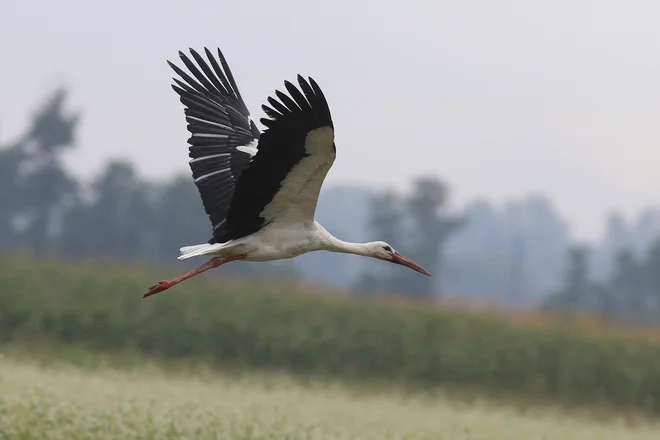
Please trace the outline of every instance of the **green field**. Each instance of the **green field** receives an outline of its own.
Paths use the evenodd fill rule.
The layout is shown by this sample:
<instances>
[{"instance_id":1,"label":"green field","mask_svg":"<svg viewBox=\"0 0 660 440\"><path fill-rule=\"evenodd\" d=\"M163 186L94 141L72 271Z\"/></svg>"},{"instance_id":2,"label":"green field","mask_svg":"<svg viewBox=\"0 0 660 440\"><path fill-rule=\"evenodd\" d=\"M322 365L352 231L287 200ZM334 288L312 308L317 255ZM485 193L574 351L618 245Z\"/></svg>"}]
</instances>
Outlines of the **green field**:
<instances>
[{"instance_id":1,"label":"green field","mask_svg":"<svg viewBox=\"0 0 660 440\"><path fill-rule=\"evenodd\" d=\"M441 396L405 395L389 391L356 394L344 385L328 381L310 381L304 385L288 376L279 374L224 375L204 369L175 372L146 364L133 369L83 368L64 363L45 364L6 355L0 362L0 440L37 440L228 439L236 440L259 439L332 439L336 440L363 439L453 440L457 439L510 440L518 439L643 440L657 439L660 425L638 422L632 424L623 419L591 420L548 410L522 413L484 401L464 405Z\"/></svg>"},{"instance_id":2,"label":"green field","mask_svg":"<svg viewBox=\"0 0 660 440\"><path fill-rule=\"evenodd\" d=\"M78 265L57 261L8 260L0 263L0 345L54 344L83 346L99 352L128 351L162 359L199 359L222 368L228 365L349 381L397 383L416 388L475 390L484 395L581 406L588 405L656 413L660 410L660 338L655 330L624 329L617 325L579 320L569 325L557 319L529 314L505 315L397 301L367 302L288 285L265 282L243 282L208 276L147 299L141 299L144 289L164 274L100 263Z\"/></svg>"}]
</instances>

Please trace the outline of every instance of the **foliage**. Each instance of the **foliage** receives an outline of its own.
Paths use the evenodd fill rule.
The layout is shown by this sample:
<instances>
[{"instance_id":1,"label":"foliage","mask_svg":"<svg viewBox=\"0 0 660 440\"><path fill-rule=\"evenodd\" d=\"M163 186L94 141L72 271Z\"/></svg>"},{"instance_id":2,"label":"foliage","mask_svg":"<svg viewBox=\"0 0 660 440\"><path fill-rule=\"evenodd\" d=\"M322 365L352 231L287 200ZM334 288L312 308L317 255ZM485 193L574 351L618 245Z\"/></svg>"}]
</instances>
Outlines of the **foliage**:
<instances>
[{"instance_id":1,"label":"foliage","mask_svg":"<svg viewBox=\"0 0 660 440\"><path fill-rule=\"evenodd\" d=\"M569 252L566 282L563 290L549 298L546 305L547 309L579 309L621 319L655 323L659 323L660 317L660 238L651 243L645 255L639 258L629 249L621 249L615 254L612 275L602 283L589 282L587 248L583 247L575 247Z\"/></svg>"},{"instance_id":2,"label":"foliage","mask_svg":"<svg viewBox=\"0 0 660 440\"><path fill-rule=\"evenodd\" d=\"M432 440L448 438L485 438L496 440L545 437L570 440L586 438L644 440L657 438L658 421L638 419L633 426L621 415L598 421L575 414L555 413L546 409L523 413L482 400L463 405L443 395L415 394L413 400L392 391L359 393L353 388L331 382L314 380L304 383L282 374L254 375L209 374L206 370L168 372L153 366L136 368L132 371L98 368L91 370L62 364L45 367L9 358L0 363L0 438L7 440L149 439L158 440L200 439L255 440L261 439L318 440L325 439L350 440L389 439Z\"/></svg>"},{"instance_id":3,"label":"foliage","mask_svg":"<svg viewBox=\"0 0 660 440\"><path fill-rule=\"evenodd\" d=\"M356 265L346 256L337 259L322 252L292 260L253 264L229 265L222 270L235 275L297 277L299 265L308 262L306 273L323 273L327 282L347 284L360 273L356 267L367 267L353 287L364 296L375 296L384 290L415 299L428 300L440 291L480 301L497 301L514 306L535 306L544 301L547 308L578 309L616 318L659 323L660 311L660 240L650 240L660 229L660 210L643 212L636 227L627 228L621 216L613 216L600 249L591 249L587 258L586 249L569 249L567 283L561 290L562 255L568 246L568 231L545 196L535 196L518 203L509 203L499 215L487 201L474 204L459 218L449 212L449 186L433 176L415 179L411 193L386 192L371 199L369 221L364 213L359 223L367 223L373 234L370 238L358 227L351 240L383 239L431 271L434 276L429 279L403 267L362 258ZM16 140L0 146L0 256L24 251L39 256L56 256L78 261L90 258L105 258L117 261L146 260L156 264L175 259L181 246L206 242L211 228L190 175L172 176L162 181L150 181L140 176L131 163L116 160L108 163L90 183L81 182L64 167L63 155L76 145L80 116L67 110L68 89L59 89L45 98L28 123L27 128ZM337 216L335 202L332 209L337 219L336 233L348 228L342 217L348 208L354 216L355 202ZM183 261L180 266L189 269L197 262ZM548 291L562 290L547 299ZM595 283L587 274L587 268L594 274Z\"/></svg>"},{"instance_id":4,"label":"foliage","mask_svg":"<svg viewBox=\"0 0 660 440\"><path fill-rule=\"evenodd\" d=\"M61 156L64 151L72 146L75 140L75 128L79 119L78 115L66 115L64 108L67 91L61 88L48 97L43 106L35 115L27 132L15 142L0 151L0 202L3 209L0 215L0 248L12 246L25 246L37 253L48 253L53 231L61 217L61 211L77 194L77 183L62 167ZM16 235L22 238L17 242Z\"/></svg>"},{"instance_id":5,"label":"foliage","mask_svg":"<svg viewBox=\"0 0 660 440\"><path fill-rule=\"evenodd\" d=\"M137 269L129 270L97 263L76 266L59 262L36 262L26 261L5 261L0 267L0 341L20 343L37 340L85 344L91 348L110 349L126 348L173 358L195 356L215 361L337 377L382 379L426 386L444 385L473 387L496 394L513 393L574 402L606 402L658 411L660 407L660 339L656 334L612 330L579 322L567 326L548 318L521 318L431 307L403 301L362 302L336 295L313 295L285 284L241 283L225 279L216 284L207 278L188 282L171 291L143 300L140 294L158 277Z\"/></svg>"}]
</instances>

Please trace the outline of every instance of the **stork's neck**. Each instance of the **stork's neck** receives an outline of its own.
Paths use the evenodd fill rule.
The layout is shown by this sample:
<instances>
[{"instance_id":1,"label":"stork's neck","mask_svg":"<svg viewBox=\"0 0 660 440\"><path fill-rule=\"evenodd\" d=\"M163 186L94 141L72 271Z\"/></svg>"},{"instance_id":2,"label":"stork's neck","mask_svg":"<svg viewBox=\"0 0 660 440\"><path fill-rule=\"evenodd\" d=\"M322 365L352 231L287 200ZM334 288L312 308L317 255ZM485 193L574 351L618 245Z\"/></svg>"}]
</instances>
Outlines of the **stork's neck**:
<instances>
[{"instance_id":1,"label":"stork's neck","mask_svg":"<svg viewBox=\"0 0 660 440\"><path fill-rule=\"evenodd\" d=\"M352 254L364 256L369 256L371 253L366 243L356 243L344 241L335 237L319 224L317 224L320 240L320 249L335 252Z\"/></svg>"}]
</instances>

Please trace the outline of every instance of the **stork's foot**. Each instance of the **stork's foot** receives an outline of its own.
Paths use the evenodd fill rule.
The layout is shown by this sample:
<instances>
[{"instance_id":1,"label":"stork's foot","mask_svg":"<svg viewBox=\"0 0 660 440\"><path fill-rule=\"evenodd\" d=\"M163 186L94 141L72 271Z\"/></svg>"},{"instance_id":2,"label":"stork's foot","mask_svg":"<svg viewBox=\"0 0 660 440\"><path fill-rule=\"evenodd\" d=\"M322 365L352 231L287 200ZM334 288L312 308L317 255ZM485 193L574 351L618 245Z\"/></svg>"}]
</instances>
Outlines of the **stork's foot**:
<instances>
[{"instance_id":1,"label":"stork's foot","mask_svg":"<svg viewBox=\"0 0 660 440\"><path fill-rule=\"evenodd\" d=\"M160 281L149 288L147 292L143 295L143 298L159 293L170 288L177 283L173 283L175 282L164 280L166 281Z\"/></svg>"}]
</instances>

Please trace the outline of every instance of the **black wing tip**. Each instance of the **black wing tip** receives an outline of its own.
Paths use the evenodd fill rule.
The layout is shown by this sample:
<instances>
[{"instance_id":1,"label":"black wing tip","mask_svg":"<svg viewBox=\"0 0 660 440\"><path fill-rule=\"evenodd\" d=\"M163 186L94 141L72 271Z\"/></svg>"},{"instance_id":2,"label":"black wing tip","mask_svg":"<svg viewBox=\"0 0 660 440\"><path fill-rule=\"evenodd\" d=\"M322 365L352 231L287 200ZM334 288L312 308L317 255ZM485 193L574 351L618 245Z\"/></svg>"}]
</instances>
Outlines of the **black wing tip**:
<instances>
[{"instance_id":1,"label":"black wing tip","mask_svg":"<svg viewBox=\"0 0 660 440\"><path fill-rule=\"evenodd\" d=\"M208 47L204 46L204 51L206 55L207 59L212 60L210 59L215 59L213 53ZM219 52L219 47L218 50Z\"/></svg>"},{"instance_id":2,"label":"black wing tip","mask_svg":"<svg viewBox=\"0 0 660 440\"><path fill-rule=\"evenodd\" d=\"M182 95L186 91L176 84L170 84L171 88L179 95ZM175 78L171 78L175 81L176 83L176 79Z\"/></svg>"},{"instance_id":3,"label":"black wing tip","mask_svg":"<svg viewBox=\"0 0 660 440\"><path fill-rule=\"evenodd\" d=\"M332 126L332 119L327 101L317 82L310 75L306 78L301 74L297 74L296 77L299 86L294 85L291 81L287 80L282 81L288 94L278 89L266 99L271 106L262 105L262 109L266 114L269 119L260 119L261 123L268 127L275 125L282 118L290 118L297 114L308 114L310 117L313 113L315 118L319 118Z\"/></svg>"},{"instance_id":4,"label":"black wing tip","mask_svg":"<svg viewBox=\"0 0 660 440\"><path fill-rule=\"evenodd\" d=\"M169 60L166 60L171 69L193 89L197 92L190 93L215 95L220 94L224 98L234 102L238 110L245 116L249 118L250 112L243 100L230 68L220 48L217 47L218 56L215 56L207 46L202 46L208 58L208 64L196 49L189 47L188 49L193 59L181 50L177 50L179 58L183 61L184 66L179 66Z\"/></svg>"},{"instance_id":5,"label":"black wing tip","mask_svg":"<svg viewBox=\"0 0 660 440\"><path fill-rule=\"evenodd\" d=\"M317 95L323 95L323 94L320 87L316 81L311 77L308 77L309 81L309 83Z\"/></svg>"},{"instance_id":6,"label":"black wing tip","mask_svg":"<svg viewBox=\"0 0 660 440\"><path fill-rule=\"evenodd\" d=\"M181 50L177 51L179 57L186 65L190 63L194 65L192 61L188 55ZM190 46L188 49L193 58L200 63L204 63L203 59L195 49ZM166 60L169 66L176 71L182 69L170 60ZM213 59L213 55L206 46L204 48L205 52L210 59Z\"/></svg>"},{"instance_id":7,"label":"black wing tip","mask_svg":"<svg viewBox=\"0 0 660 440\"><path fill-rule=\"evenodd\" d=\"M298 83L303 90L309 89L313 93L313 97L317 97L324 98L324 95L320 87L316 81L310 76L305 77L298 73L297 78Z\"/></svg>"},{"instance_id":8,"label":"black wing tip","mask_svg":"<svg viewBox=\"0 0 660 440\"><path fill-rule=\"evenodd\" d=\"M203 46L204 52L209 58L214 58L213 52L206 46ZM216 48L218 57L221 60L227 61L223 53L219 47ZM199 52L194 48L189 46L188 49L191 55L199 55ZM187 54L181 50L178 50L177 53L180 58L188 58Z\"/></svg>"},{"instance_id":9,"label":"black wing tip","mask_svg":"<svg viewBox=\"0 0 660 440\"><path fill-rule=\"evenodd\" d=\"M178 49L177 53L180 59L189 59L188 55L183 51ZM188 47L188 50L191 55L196 56L194 55L199 55L198 51L192 47ZM208 57L209 56L213 56L212 52L205 46L204 45L204 50ZM171 63L168 59L167 62L171 64Z\"/></svg>"},{"instance_id":10,"label":"black wing tip","mask_svg":"<svg viewBox=\"0 0 660 440\"><path fill-rule=\"evenodd\" d=\"M309 80L311 80L311 77L308 77L308 79L305 79L301 74L297 74L297 80L299 85L304 88L307 85L309 85Z\"/></svg>"},{"instance_id":11,"label":"black wing tip","mask_svg":"<svg viewBox=\"0 0 660 440\"><path fill-rule=\"evenodd\" d=\"M268 117L273 119L277 118L282 117L282 113L278 112L272 108L264 104L262 104L261 108Z\"/></svg>"}]
</instances>

